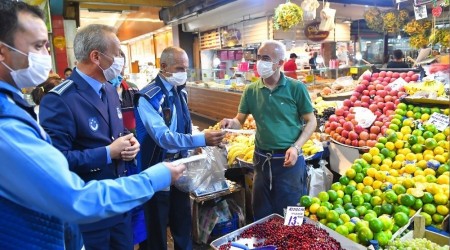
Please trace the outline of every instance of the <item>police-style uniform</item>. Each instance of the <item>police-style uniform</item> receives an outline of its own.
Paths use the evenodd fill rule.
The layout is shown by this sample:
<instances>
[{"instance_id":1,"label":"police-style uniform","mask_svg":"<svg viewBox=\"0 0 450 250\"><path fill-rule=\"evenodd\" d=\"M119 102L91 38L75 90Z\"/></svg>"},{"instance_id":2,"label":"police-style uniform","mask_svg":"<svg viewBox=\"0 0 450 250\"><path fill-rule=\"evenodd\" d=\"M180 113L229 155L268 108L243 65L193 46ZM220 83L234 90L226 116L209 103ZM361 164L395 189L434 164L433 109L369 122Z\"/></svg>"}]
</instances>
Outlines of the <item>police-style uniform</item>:
<instances>
[{"instance_id":1,"label":"police-style uniform","mask_svg":"<svg viewBox=\"0 0 450 250\"><path fill-rule=\"evenodd\" d=\"M191 120L187 104L187 93L182 86L171 87L171 95L159 75L154 81L142 89L139 93L135 94L135 110L137 138L141 146L141 150L137 155L138 169L145 169L161 161L170 161L187 156L187 148L193 148L205 145L204 135L200 136L199 140L193 139L192 133ZM173 185L169 191L159 191L144 206L147 228L147 241L146 250L167 250L167 226L169 226L173 237L175 250L192 250L192 239L191 235L192 225L189 193L180 191ZM166 135L165 139L160 138L157 134ZM150 135L152 129L160 131ZM174 106L176 115L172 115ZM142 109L146 104L149 109ZM176 120L175 128L171 125ZM152 112L156 116L149 116ZM199 141L197 145L192 141ZM179 102L172 101L178 98ZM169 153L174 150L178 153ZM174 136L166 136L171 133Z\"/></svg>"},{"instance_id":2,"label":"police-style uniform","mask_svg":"<svg viewBox=\"0 0 450 250\"><path fill-rule=\"evenodd\" d=\"M67 158L70 170L78 174L84 181L108 179L114 179L125 175L124 161L120 160L113 160L108 163L106 146L110 145L115 139L123 135L126 131L123 124L120 101L116 90L109 84L104 84L104 89L107 100L106 104L88 83L79 75L78 70L74 70L71 76L47 94L40 103L40 111L39 116L41 124L51 138L54 146L60 150ZM127 213L85 225L80 225L86 250L90 246L103 247L107 249L132 249L132 238L131 217L129 211ZM111 245L104 243L108 238Z\"/></svg>"}]
</instances>

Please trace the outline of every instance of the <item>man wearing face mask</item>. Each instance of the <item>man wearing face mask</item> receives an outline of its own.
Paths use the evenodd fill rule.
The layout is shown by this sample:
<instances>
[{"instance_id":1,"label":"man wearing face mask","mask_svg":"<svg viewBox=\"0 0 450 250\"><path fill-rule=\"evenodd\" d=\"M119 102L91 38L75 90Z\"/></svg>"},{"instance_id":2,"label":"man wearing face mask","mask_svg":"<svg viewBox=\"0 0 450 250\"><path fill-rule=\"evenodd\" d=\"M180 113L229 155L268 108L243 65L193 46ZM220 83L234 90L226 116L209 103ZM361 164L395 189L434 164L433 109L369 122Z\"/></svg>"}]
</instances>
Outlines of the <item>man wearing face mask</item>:
<instances>
[{"instance_id":1,"label":"man wearing face mask","mask_svg":"<svg viewBox=\"0 0 450 250\"><path fill-rule=\"evenodd\" d=\"M253 157L254 167L254 180L252 200L252 205L255 221L273 213L283 214L283 210L288 206L296 206L301 196L305 194L307 186L306 179L307 175L305 162L301 149L303 145L315 130L317 124L310 98L306 86L301 82L285 76L280 70L285 58L285 46L277 41L265 41L258 50L258 56L257 69L261 79L249 85L242 95L237 116L232 119L222 119L221 127L239 129L249 114L253 115L257 128L255 138L255 152Z\"/></svg>"},{"instance_id":2,"label":"man wearing face mask","mask_svg":"<svg viewBox=\"0 0 450 250\"><path fill-rule=\"evenodd\" d=\"M147 201L156 192L164 189L181 176L184 166L175 166L170 163L159 164L130 177L86 182L69 169L69 165L65 155L51 145L50 137L35 120L33 109L24 99L20 89L24 87L34 87L46 80L52 64L47 48L48 38L48 31L44 21L44 15L39 8L20 1L0 0L0 161L4 169L0 174L0 249L41 249L52 250L69 249L64 243L64 222L79 224L90 223L114 216L124 217L123 213ZM81 94L69 89L65 93L72 91L70 97L76 99L77 104L65 102L53 97L59 106L56 110L64 109L59 118L71 129L75 128L73 121L79 116L78 112L73 112L67 108L79 105L85 108L87 100L76 96ZM104 147L97 152L105 158L96 160L88 155L79 162L93 161L97 168L103 168L107 160ZM74 83L66 88L76 88L83 92L95 91L82 87L82 83ZM117 145L110 145L110 156L117 155ZM92 145L97 140L105 142L108 138L94 138ZM97 247L111 248L102 241ZM123 144L119 139L111 144ZM102 240L111 237L98 235ZM127 149L134 150L129 142ZM90 135L87 131L79 136ZM72 133L66 137L76 138ZM92 51L91 55L96 57L97 53ZM119 249L133 249L120 246ZM101 82L107 82L102 77ZM125 153L123 158L129 157ZM65 131L65 127L60 128Z\"/></svg>"},{"instance_id":3,"label":"man wearing face mask","mask_svg":"<svg viewBox=\"0 0 450 250\"><path fill-rule=\"evenodd\" d=\"M113 27L103 25L89 25L77 32L74 41L74 52L78 63L70 77L47 94L43 99L40 106L40 118L41 124L50 136L55 147L59 149L68 159L70 170L76 173L85 181L108 179L113 179L127 175L125 161L133 161L139 150L139 144L134 136L124 128L121 104L116 91L112 85L106 82L118 78L124 66L124 59L120 54L120 44ZM84 244L86 249L96 249L100 246L110 249L133 249L133 242L131 220L131 212L90 224L80 225Z\"/></svg>"},{"instance_id":4,"label":"man wearing face mask","mask_svg":"<svg viewBox=\"0 0 450 250\"><path fill-rule=\"evenodd\" d=\"M138 139L141 144L142 149L138 155L138 169L145 169L158 162L176 160L187 156L187 150L208 145L213 146L220 144L224 136L224 132L208 132L192 135L191 119L187 104L187 93L185 87L189 62L186 52L180 48L174 47L169 47L163 50L160 60L161 70L155 80L141 90L135 97L136 130ZM174 241L175 249L192 250L192 226L189 194L181 191L172 185L169 190L158 192L144 207L147 225L147 249L153 249L158 250L167 249L167 227L169 224Z\"/></svg>"}]
</instances>

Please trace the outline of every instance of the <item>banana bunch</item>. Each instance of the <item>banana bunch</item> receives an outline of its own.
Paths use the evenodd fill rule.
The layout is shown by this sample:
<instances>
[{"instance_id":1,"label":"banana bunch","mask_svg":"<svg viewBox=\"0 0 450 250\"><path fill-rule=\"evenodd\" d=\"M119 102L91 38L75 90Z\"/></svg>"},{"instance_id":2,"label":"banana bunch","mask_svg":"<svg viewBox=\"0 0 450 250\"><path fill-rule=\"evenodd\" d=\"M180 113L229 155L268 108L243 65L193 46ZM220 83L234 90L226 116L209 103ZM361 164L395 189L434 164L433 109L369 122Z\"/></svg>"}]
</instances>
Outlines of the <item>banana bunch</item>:
<instances>
[{"instance_id":1,"label":"banana bunch","mask_svg":"<svg viewBox=\"0 0 450 250\"><path fill-rule=\"evenodd\" d=\"M317 114L320 115L322 115L324 110L327 108L332 107L337 108L337 104L336 101L324 101L322 97L318 97L314 100L313 107L317 110Z\"/></svg>"},{"instance_id":2,"label":"banana bunch","mask_svg":"<svg viewBox=\"0 0 450 250\"><path fill-rule=\"evenodd\" d=\"M444 84L441 82L434 80L426 80L426 81L419 83L413 83L405 84L404 86L405 90L408 95L412 96L416 93L422 91L430 93L434 93L439 97L444 97L445 95L445 91Z\"/></svg>"},{"instance_id":3,"label":"banana bunch","mask_svg":"<svg viewBox=\"0 0 450 250\"><path fill-rule=\"evenodd\" d=\"M246 143L235 143L229 148L227 157L228 165L231 166L235 161L237 157L238 157L243 160L248 162L252 162L255 145L248 146Z\"/></svg>"},{"instance_id":4,"label":"banana bunch","mask_svg":"<svg viewBox=\"0 0 450 250\"><path fill-rule=\"evenodd\" d=\"M304 156L310 156L315 154L321 151L323 151L323 148L320 142L316 140L309 140L302 146L302 150L304 154Z\"/></svg>"}]
</instances>

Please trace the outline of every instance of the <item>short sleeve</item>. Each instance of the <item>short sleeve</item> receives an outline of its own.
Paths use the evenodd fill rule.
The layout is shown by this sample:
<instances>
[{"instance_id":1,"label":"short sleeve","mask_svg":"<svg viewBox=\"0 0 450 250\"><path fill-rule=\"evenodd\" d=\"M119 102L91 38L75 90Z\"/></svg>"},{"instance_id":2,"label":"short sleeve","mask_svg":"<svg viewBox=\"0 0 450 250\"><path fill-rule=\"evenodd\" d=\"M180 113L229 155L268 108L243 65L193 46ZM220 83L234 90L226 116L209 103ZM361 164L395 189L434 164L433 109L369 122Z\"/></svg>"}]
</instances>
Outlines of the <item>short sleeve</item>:
<instances>
[{"instance_id":1,"label":"short sleeve","mask_svg":"<svg viewBox=\"0 0 450 250\"><path fill-rule=\"evenodd\" d=\"M299 115L301 116L313 112L313 108L312 104L311 99L308 92L305 84L301 83L297 84L298 88L297 94L298 93L297 101L298 100L299 100L297 103L297 107Z\"/></svg>"},{"instance_id":2,"label":"short sleeve","mask_svg":"<svg viewBox=\"0 0 450 250\"><path fill-rule=\"evenodd\" d=\"M239 103L238 113L246 114L250 114L250 109L248 103L248 98L247 98L249 90L249 89L248 85L247 87L244 91L241 97L240 104Z\"/></svg>"}]
</instances>

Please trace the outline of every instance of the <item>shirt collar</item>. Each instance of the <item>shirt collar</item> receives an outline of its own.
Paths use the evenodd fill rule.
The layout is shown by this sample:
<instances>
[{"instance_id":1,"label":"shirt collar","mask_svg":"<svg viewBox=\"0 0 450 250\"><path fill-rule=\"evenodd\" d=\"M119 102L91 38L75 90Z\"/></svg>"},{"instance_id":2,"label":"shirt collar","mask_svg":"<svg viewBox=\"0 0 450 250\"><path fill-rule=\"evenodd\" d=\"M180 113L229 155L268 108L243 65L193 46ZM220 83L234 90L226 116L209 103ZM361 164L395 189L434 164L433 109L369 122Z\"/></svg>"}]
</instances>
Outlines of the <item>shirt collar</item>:
<instances>
[{"instance_id":1,"label":"shirt collar","mask_svg":"<svg viewBox=\"0 0 450 250\"><path fill-rule=\"evenodd\" d=\"M277 87L280 86L285 86L286 84L286 78L283 72L280 72L280 79L279 79ZM261 77L257 82L257 84L258 88L262 88L266 87L263 82Z\"/></svg>"},{"instance_id":2,"label":"shirt collar","mask_svg":"<svg viewBox=\"0 0 450 250\"><path fill-rule=\"evenodd\" d=\"M91 86L98 95L100 95L100 91L103 85L104 84L95 79L85 74L76 68L75 69L80 76Z\"/></svg>"},{"instance_id":3,"label":"shirt collar","mask_svg":"<svg viewBox=\"0 0 450 250\"><path fill-rule=\"evenodd\" d=\"M167 91L170 93L173 88L173 84L172 86L164 77L160 75L160 78Z\"/></svg>"},{"instance_id":4,"label":"shirt collar","mask_svg":"<svg viewBox=\"0 0 450 250\"><path fill-rule=\"evenodd\" d=\"M22 92L18 89L13 86L12 85L0 80L0 88L3 88L17 94L22 98L24 98L24 96Z\"/></svg>"}]
</instances>

